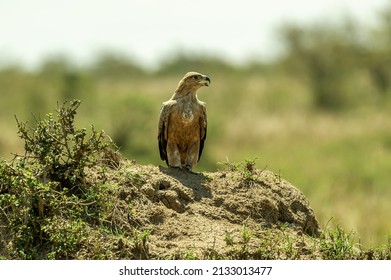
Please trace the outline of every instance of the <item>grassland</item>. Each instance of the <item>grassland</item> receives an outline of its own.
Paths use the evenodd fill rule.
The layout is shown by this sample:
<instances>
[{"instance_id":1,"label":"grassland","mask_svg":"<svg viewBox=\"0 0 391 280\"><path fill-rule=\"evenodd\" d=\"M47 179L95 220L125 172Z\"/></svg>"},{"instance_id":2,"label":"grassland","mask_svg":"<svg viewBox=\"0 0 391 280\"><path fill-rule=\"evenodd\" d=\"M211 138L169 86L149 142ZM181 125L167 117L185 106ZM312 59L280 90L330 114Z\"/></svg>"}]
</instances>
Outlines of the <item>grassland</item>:
<instances>
[{"instance_id":1,"label":"grassland","mask_svg":"<svg viewBox=\"0 0 391 280\"><path fill-rule=\"evenodd\" d=\"M23 153L23 143L17 136L15 114L19 120L29 120L32 124L65 100L79 99L83 102L78 111L77 126L87 128L92 125L98 130L102 129L111 136L123 155L142 164L162 164L157 149L157 125L161 103L170 98L184 72L192 70L206 74L212 79L211 87L199 89L199 98L207 103L208 119L208 135L203 155L197 170L213 172L219 168L218 161L241 162L247 159L256 159L257 167L261 169L265 167L279 174L301 190L306 195L322 226L339 226L352 233L356 241L366 246L388 243L391 232L391 108L391 23L391 5L379 12L377 26L366 27L351 19L327 25L314 23L310 26L286 25L279 30L284 53L274 61L267 63L257 60L241 67L212 56L182 53L163 61L156 71L148 71L124 56L106 53L90 65L76 66L64 57L47 58L36 70L27 71L21 66L8 65L0 68L0 158L13 159L12 153Z\"/></svg>"},{"instance_id":2,"label":"grassland","mask_svg":"<svg viewBox=\"0 0 391 280\"><path fill-rule=\"evenodd\" d=\"M313 107L311 89L306 81L291 75L275 74L265 71L246 73L209 71L205 69L194 69L189 66L189 70L196 70L208 74L212 81L211 87L199 90L199 98L207 103L208 117L208 136L204 153L197 171L216 171L219 167L217 162L228 160L234 162L257 158L257 167L266 167L281 175L305 193L322 226L338 225L353 232L356 240L366 246L386 243L391 229L389 214L391 210L391 132L390 111L386 98L380 106L376 99L361 104L358 99L356 105L341 112L317 110ZM111 136L123 155L142 164L163 164L158 155L156 138L159 110L162 102L169 99L183 73L164 75L132 75L121 79L98 78L88 72L78 71L66 74L62 73L27 72L20 69L5 69L0 74L1 101L0 144L0 156L11 160L12 153L23 153L23 143L18 139L14 114L20 119L34 121L32 115L38 118L51 111L62 100L76 98L83 100L78 113L78 126L88 127L93 124L96 129L103 129Z\"/></svg>"},{"instance_id":3,"label":"grassland","mask_svg":"<svg viewBox=\"0 0 391 280\"><path fill-rule=\"evenodd\" d=\"M385 244L367 247L352 240L352 232L347 232L340 227L321 229L315 215L303 193L285 180L279 174L266 169L255 169L255 160L246 160L240 163L222 162L220 171L196 173L153 165L141 165L132 160L123 158L109 136L101 131L75 127L75 117L81 101L74 100L59 106L55 112L48 114L31 126L25 122L17 121L18 133L25 145L25 154L18 156L11 161L0 160L0 259L208 259L286 259L305 260L310 259L389 260L391 256L391 237Z\"/></svg>"}]
</instances>

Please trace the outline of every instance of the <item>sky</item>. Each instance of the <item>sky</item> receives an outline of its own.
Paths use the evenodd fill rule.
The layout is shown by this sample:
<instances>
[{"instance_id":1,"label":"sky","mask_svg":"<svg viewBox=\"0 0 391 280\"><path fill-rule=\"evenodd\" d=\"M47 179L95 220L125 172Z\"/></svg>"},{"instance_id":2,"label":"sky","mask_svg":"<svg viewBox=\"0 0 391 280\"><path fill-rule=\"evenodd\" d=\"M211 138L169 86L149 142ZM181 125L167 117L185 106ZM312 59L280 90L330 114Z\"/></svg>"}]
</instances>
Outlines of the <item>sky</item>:
<instances>
[{"instance_id":1,"label":"sky","mask_svg":"<svg viewBox=\"0 0 391 280\"><path fill-rule=\"evenodd\" d=\"M16 62L30 68L37 67L44 58L57 55L64 55L77 64L90 63L100 52L111 51L128 56L147 68L155 68L160 62L179 50L200 54L205 53L217 55L234 63L240 63L257 57L265 60L278 54L279 46L276 31L280 25L293 22L308 24L316 22L333 23L346 16L350 16L362 22L371 24L376 22L376 16L382 8L386 6L389 0L234 0L65 0L0 0L0 66Z\"/></svg>"}]
</instances>

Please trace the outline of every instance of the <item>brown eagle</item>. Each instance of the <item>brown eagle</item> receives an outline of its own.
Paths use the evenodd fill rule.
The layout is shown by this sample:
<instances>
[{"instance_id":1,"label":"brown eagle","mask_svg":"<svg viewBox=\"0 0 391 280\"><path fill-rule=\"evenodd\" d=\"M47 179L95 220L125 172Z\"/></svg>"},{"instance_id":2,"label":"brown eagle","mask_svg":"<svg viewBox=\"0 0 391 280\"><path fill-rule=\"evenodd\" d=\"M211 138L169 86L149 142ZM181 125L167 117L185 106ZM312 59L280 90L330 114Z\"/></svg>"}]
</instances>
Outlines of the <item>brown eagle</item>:
<instances>
[{"instance_id":1,"label":"brown eagle","mask_svg":"<svg viewBox=\"0 0 391 280\"><path fill-rule=\"evenodd\" d=\"M161 159L166 162L169 167L183 168L190 171L195 167L200 158L206 137L207 127L207 119L205 103L198 100L196 93L199 88L203 86L209 86L210 82L210 78L202 74L195 72L188 72L180 81L173 95L170 100L164 102L160 112L160 116L158 128L158 143Z\"/></svg>"}]
</instances>

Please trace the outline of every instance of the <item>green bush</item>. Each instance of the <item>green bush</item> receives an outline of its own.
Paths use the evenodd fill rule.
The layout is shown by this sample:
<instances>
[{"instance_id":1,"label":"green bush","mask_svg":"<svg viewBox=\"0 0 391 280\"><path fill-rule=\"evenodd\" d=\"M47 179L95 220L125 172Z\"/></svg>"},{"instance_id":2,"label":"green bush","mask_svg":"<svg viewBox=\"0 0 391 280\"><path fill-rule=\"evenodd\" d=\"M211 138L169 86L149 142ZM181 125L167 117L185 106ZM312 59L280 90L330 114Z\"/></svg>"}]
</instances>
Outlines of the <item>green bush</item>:
<instances>
[{"instance_id":1,"label":"green bush","mask_svg":"<svg viewBox=\"0 0 391 280\"><path fill-rule=\"evenodd\" d=\"M36 120L36 128L29 127L27 123L22 123L17 120L18 131L19 135L24 141L24 146L26 153L19 162L24 166L35 166L34 174L44 182L49 180L60 183L62 187L76 186L81 188L85 183L85 168L93 166L99 161L103 160L113 149L114 145L109 137L103 131L97 132L92 125L91 133L88 137L86 128L76 129L74 125L74 118L81 101L75 100L70 102L68 101L58 108L55 115L51 113L47 114L47 118L42 120Z\"/></svg>"},{"instance_id":2,"label":"green bush","mask_svg":"<svg viewBox=\"0 0 391 280\"><path fill-rule=\"evenodd\" d=\"M98 132L93 129L88 136L86 129L78 129L74 127L74 120L80 100L66 102L56 110L56 115L47 113L47 118L42 120L36 120L36 127L31 127L24 123L17 121L20 136L25 142L25 155L16 157L12 163L0 161L0 218L2 247L0 255L9 258L25 259L58 258L72 258L87 240L87 236L94 236L94 225L104 224L105 214L110 212L108 200L114 186L103 184L106 168L118 166L120 158L111 140L103 131ZM91 175L99 179L94 182ZM90 176L86 176L88 168Z\"/></svg>"}]
</instances>

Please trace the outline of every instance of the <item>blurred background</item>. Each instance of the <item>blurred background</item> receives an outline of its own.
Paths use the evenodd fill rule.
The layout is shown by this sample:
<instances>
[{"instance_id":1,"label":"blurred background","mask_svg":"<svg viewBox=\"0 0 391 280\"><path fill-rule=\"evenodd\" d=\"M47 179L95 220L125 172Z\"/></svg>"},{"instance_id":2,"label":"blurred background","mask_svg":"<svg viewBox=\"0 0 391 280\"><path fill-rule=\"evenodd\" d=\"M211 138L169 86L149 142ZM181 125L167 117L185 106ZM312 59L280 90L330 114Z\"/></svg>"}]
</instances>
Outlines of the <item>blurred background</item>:
<instances>
[{"instance_id":1,"label":"blurred background","mask_svg":"<svg viewBox=\"0 0 391 280\"><path fill-rule=\"evenodd\" d=\"M161 164L157 144L157 126L161 103L170 98L178 82L187 71L197 71L208 75L212 82L210 87L199 89L198 97L207 103L208 119L208 138L197 171L216 171L221 161L239 162L256 158L258 168L267 168L282 176L304 192L323 227L337 225L354 232L356 240L366 246L386 243L391 234L391 7L390 1L319 0L275 1L253 0L233 1L183 1L121 0L99 1L0 0L0 157L10 160L14 153L23 153L23 143L18 139L15 118L34 124L34 118L42 118L66 99L82 99L77 118L78 126L105 130L119 147L123 155L142 164Z\"/></svg>"}]
</instances>

